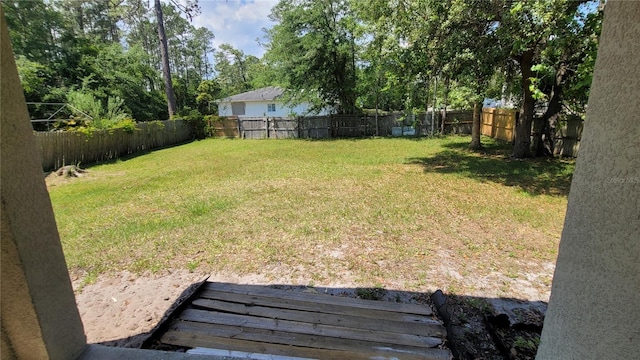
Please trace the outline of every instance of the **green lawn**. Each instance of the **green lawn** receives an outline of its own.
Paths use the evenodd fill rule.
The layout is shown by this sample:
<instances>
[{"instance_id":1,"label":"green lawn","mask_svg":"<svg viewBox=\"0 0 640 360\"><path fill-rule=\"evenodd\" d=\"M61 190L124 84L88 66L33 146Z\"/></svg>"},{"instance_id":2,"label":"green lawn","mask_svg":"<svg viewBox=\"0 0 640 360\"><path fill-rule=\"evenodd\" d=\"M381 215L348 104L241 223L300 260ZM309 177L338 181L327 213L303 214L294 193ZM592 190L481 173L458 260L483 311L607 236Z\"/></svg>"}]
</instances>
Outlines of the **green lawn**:
<instances>
[{"instance_id":1,"label":"green lawn","mask_svg":"<svg viewBox=\"0 0 640 360\"><path fill-rule=\"evenodd\" d=\"M466 280L489 278L497 273L502 275L501 291L508 295L512 281L525 280L543 290L549 286L553 269L544 268L554 262L564 218L573 162L558 160L510 161L507 146L483 138L487 151L481 155L466 151L469 137L450 137L431 139L375 139L320 141L282 140L234 140L208 139L90 168L88 176L76 179L47 181L70 272L90 282L98 276L125 270L140 273L182 268L206 273L259 274L273 281L324 284L351 282L366 286L400 287L407 290L436 287L467 293L482 290L482 282ZM525 278L524 274L539 274L537 279Z\"/></svg>"}]
</instances>

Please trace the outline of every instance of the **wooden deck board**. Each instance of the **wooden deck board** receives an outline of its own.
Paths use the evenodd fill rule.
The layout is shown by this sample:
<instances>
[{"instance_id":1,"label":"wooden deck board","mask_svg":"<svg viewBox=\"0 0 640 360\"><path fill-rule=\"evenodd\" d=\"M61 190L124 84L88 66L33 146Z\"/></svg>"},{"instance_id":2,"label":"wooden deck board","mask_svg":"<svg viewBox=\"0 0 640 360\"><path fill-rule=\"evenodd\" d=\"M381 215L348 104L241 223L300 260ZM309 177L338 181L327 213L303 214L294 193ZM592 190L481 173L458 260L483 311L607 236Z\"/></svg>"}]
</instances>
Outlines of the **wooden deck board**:
<instances>
[{"instance_id":1,"label":"wooden deck board","mask_svg":"<svg viewBox=\"0 0 640 360\"><path fill-rule=\"evenodd\" d=\"M160 343L191 348L200 347L224 350L318 359L451 359L451 352L442 348L446 332L441 322L434 318L428 306L357 299L313 293L305 293L261 286L212 283L206 283L188 306L175 315L166 332L158 335Z\"/></svg>"},{"instance_id":2,"label":"wooden deck board","mask_svg":"<svg viewBox=\"0 0 640 360\"><path fill-rule=\"evenodd\" d=\"M190 342L196 338L195 346L203 346L205 341L210 341L206 346L210 347L216 342L220 342L220 338L251 341L308 348L344 351L363 353L376 353L412 355L412 358L418 358L425 359L425 353L433 357L444 351L436 348L419 348L394 344L369 341L354 341L347 339L291 333L285 332L225 325L213 327L204 324L177 320L163 337L163 342L170 344L179 343L186 341Z\"/></svg>"},{"instance_id":3,"label":"wooden deck board","mask_svg":"<svg viewBox=\"0 0 640 360\"><path fill-rule=\"evenodd\" d=\"M303 322L266 318L192 309L187 309L178 317L182 320L221 325L227 324L231 325L277 331L284 331L293 333L342 338L346 338L356 340L370 340L382 342L421 347L433 347L442 344L442 339L435 337L411 335L405 334L391 333L384 331L384 323L381 323L380 330L356 329L352 328L348 329L338 326L322 325L309 322Z\"/></svg>"},{"instance_id":4,"label":"wooden deck board","mask_svg":"<svg viewBox=\"0 0 640 360\"><path fill-rule=\"evenodd\" d=\"M202 298L230 302L236 302L268 307L289 309L341 315L355 315L366 318L389 321L416 322L428 322L433 319L432 315L420 315L376 309L349 306L351 300L357 300L349 298L336 297L325 295L320 295L329 298L335 303L331 304L316 302L317 295L309 298L290 299L283 295L283 297L278 297L274 294L269 296L252 294L245 294L231 293L220 291L204 290L201 295ZM291 295L285 291L281 291L286 295Z\"/></svg>"},{"instance_id":5,"label":"wooden deck board","mask_svg":"<svg viewBox=\"0 0 640 360\"><path fill-rule=\"evenodd\" d=\"M222 292L229 292L248 295L258 295L274 297L285 299L312 301L317 302L315 303L343 306L346 302L350 307L357 308L396 312L401 313L416 314L428 316L434 314L428 306L411 304L391 302L366 300L313 293L300 293L265 287L257 287L250 285L243 285L224 283L211 283L205 284L204 289Z\"/></svg>"},{"instance_id":6,"label":"wooden deck board","mask_svg":"<svg viewBox=\"0 0 640 360\"><path fill-rule=\"evenodd\" d=\"M424 354L419 354L382 349L369 351L363 351L358 349L346 351L285 345L271 343L260 341L252 341L223 337L216 337L208 335L202 335L194 333L181 332L177 334L180 343L186 342L190 344L190 347L200 347L227 350L232 350L253 353L307 358L312 359L335 360L369 360L373 359L378 360L392 359L415 360L448 360L452 358L448 351L439 349L427 349Z\"/></svg>"},{"instance_id":7,"label":"wooden deck board","mask_svg":"<svg viewBox=\"0 0 640 360\"><path fill-rule=\"evenodd\" d=\"M316 312L312 310L306 311L260 306L254 303L239 303L205 299L198 299L193 302L193 307L243 315L248 315L282 320L303 321L315 324L329 325L360 329L379 330L381 324L380 319L376 319L354 315L335 314ZM414 321L386 320L384 323L384 331L404 334L421 335L428 334L439 337L446 336L440 322L432 319L422 321Z\"/></svg>"}]
</instances>

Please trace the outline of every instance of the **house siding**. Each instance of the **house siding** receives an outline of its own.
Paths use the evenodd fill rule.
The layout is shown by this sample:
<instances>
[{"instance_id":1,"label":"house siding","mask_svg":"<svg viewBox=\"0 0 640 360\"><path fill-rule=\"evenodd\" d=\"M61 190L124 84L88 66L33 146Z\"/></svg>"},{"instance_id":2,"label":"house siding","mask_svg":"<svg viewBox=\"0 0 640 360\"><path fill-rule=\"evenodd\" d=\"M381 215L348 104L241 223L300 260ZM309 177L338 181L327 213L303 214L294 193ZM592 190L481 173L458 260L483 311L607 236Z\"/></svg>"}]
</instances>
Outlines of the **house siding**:
<instances>
[{"instance_id":1,"label":"house siding","mask_svg":"<svg viewBox=\"0 0 640 360\"><path fill-rule=\"evenodd\" d=\"M238 115L241 117L261 117L265 116L272 117L289 117L293 113L296 115L306 115L310 104L306 103L300 104L292 108L276 100L270 100L266 101L245 101L245 111L244 115ZM218 110L219 116L232 116L232 107L230 102L221 102L218 106ZM268 104L276 104L276 112L268 112ZM326 115L330 113L324 108L322 111L311 114L309 115Z\"/></svg>"}]
</instances>

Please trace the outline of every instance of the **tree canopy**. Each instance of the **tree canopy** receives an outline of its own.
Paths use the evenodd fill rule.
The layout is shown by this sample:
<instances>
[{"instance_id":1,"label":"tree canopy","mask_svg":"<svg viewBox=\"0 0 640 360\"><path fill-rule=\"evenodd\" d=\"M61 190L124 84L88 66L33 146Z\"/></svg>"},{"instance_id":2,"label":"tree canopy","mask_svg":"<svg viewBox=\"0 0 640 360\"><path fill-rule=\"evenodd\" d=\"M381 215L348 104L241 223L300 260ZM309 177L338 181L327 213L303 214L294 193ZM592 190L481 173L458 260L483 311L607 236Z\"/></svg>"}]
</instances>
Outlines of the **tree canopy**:
<instances>
[{"instance_id":1,"label":"tree canopy","mask_svg":"<svg viewBox=\"0 0 640 360\"><path fill-rule=\"evenodd\" d=\"M139 122L168 117L166 87L172 87L176 98L174 111L181 115L213 112L212 102L216 99L266 86L286 87L289 101L307 100L319 107L330 107L341 113L356 113L370 109L401 112L411 114L444 107L478 108L485 97L509 98L521 113L517 126L513 157L549 154L554 128L561 113L583 114L596 55L602 15L600 0L447 0L281 0L272 9L270 16L273 26L265 30L261 44L267 52L260 59L228 44L213 47L214 34L208 29L195 27L190 21L198 2L155 1L160 5L166 39L166 65L172 81L165 82L155 7L146 0L12 0L3 3L26 99L33 102L66 102L71 91L87 92L106 108L110 97L122 99L124 111ZM474 131L472 147L480 146L479 132Z\"/></svg>"},{"instance_id":2,"label":"tree canopy","mask_svg":"<svg viewBox=\"0 0 640 360\"><path fill-rule=\"evenodd\" d=\"M339 0L299 0L295 1L280 1L272 10L270 17L276 23L267 33L268 42L266 55L283 85L288 89L302 95L318 95L323 105L335 108L340 112L352 113L356 111L356 30L357 22L354 17L350 2Z\"/></svg>"}]
</instances>

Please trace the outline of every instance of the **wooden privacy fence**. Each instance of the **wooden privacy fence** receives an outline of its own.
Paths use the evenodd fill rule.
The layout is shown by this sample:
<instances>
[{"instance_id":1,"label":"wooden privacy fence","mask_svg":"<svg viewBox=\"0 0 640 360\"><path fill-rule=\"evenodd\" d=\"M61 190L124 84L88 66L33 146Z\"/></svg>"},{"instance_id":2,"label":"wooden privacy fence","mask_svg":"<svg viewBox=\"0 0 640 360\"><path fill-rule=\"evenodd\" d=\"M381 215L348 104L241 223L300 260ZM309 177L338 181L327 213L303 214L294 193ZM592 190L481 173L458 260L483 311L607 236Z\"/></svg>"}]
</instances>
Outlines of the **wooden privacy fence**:
<instances>
[{"instance_id":1,"label":"wooden privacy fence","mask_svg":"<svg viewBox=\"0 0 640 360\"><path fill-rule=\"evenodd\" d=\"M207 124L209 131L209 135L213 137L221 137L234 138L239 137L239 131L237 117L230 117L228 118L220 118L216 120L209 120Z\"/></svg>"},{"instance_id":2,"label":"wooden privacy fence","mask_svg":"<svg viewBox=\"0 0 640 360\"><path fill-rule=\"evenodd\" d=\"M381 136L397 136L397 128L403 129L411 126L417 136L431 133L431 113L406 118L401 120L399 114L383 115L376 117L372 115L333 115L292 118L272 117L229 117L209 122L209 134L214 137L237 137L247 139L306 138L318 139ZM470 133L472 111L452 111L447 113L447 122L445 122L445 132L460 133ZM437 112L434 127L435 132L439 132L443 115ZM404 133L401 129L399 136Z\"/></svg>"},{"instance_id":3,"label":"wooden privacy fence","mask_svg":"<svg viewBox=\"0 0 640 360\"><path fill-rule=\"evenodd\" d=\"M514 140L515 132L515 126L518 115L518 110L508 109L484 108L482 112L481 131L483 135L510 142ZM572 116L562 116L556 127L554 143L554 154L565 157L576 157L579 149L583 125L583 121L580 117Z\"/></svg>"},{"instance_id":4,"label":"wooden privacy fence","mask_svg":"<svg viewBox=\"0 0 640 360\"><path fill-rule=\"evenodd\" d=\"M512 109L488 108L483 108L481 122L481 134L494 138L511 142L514 138L517 111Z\"/></svg>"},{"instance_id":5,"label":"wooden privacy fence","mask_svg":"<svg viewBox=\"0 0 640 360\"><path fill-rule=\"evenodd\" d=\"M37 145L41 153L43 170L48 171L56 169L62 166L82 163L84 164L114 159L141 151L145 151L185 142L192 139L192 127L185 121L178 120L174 121L167 121L136 124L136 128L132 133L121 129L94 131L88 135L76 132L66 132L62 131L50 132L34 132Z\"/></svg>"},{"instance_id":6,"label":"wooden privacy fence","mask_svg":"<svg viewBox=\"0 0 640 360\"><path fill-rule=\"evenodd\" d=\"M576 116L569 116L560 120L556 126L556 130L554 148L554 155L557 155L565 157L576 157L579 150L583 127L583 119Z\"/></svg>"},{"instance_id":7,"label":"wooden privacy fence","mask_svg":"<svg viewBox=\"0 0 640 360\"><path fill-rule=\"evenodd\" d=\"M473 121L473 110L448 110L446 114L446 118L444 124L444 134L471 134L472 125ZM442 121L443 114L444 113L440 112L436 114L436 125Z\"/></svg>"}]
</instances>

